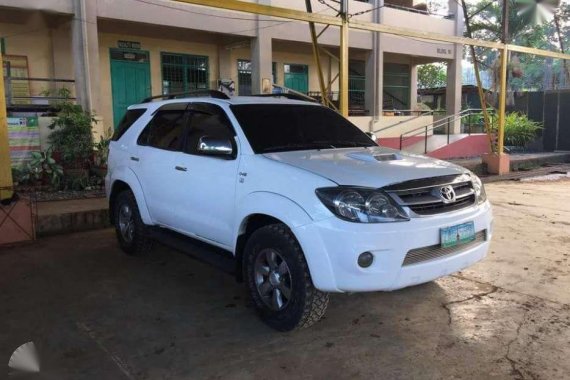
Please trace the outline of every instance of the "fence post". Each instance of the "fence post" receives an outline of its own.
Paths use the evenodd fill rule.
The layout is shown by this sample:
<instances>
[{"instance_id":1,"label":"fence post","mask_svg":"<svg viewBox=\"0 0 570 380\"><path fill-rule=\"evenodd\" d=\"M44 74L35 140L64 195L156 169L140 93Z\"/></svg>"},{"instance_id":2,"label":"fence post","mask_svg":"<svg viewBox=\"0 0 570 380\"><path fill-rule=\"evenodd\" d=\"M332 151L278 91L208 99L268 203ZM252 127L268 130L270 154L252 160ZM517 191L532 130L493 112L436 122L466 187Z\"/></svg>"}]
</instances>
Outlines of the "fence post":
<instances>
[{"instance_id":1,"label":"fence post","mask_svg":"<svg viewBox=\"0 0 570 380\"><path fill-rule=\"evenodd\" d=\"M449 146L450 140L450 120L448 117L447 128L447 143Z\"/></svg>"}]
</instances>

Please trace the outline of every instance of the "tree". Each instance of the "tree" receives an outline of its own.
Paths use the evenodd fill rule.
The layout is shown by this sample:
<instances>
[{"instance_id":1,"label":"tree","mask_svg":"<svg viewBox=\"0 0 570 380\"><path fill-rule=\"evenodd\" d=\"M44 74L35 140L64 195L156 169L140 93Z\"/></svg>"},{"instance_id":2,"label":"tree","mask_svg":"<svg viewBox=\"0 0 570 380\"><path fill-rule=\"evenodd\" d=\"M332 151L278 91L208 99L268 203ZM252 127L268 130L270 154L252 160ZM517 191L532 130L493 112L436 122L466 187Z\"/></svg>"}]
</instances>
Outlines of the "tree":
<instances>
[{"instance_id":1,"label":"tree","mask_svg":"<svg viewBox=\"0 0 570 380\"><path fill-rule=\"evenodd\" d=\"M417 80L418 88L430 88L445 87L447 83L446 65L442 63L434 63L430 64L419 65L417 71Z\"/></svg>"}]
</instances>

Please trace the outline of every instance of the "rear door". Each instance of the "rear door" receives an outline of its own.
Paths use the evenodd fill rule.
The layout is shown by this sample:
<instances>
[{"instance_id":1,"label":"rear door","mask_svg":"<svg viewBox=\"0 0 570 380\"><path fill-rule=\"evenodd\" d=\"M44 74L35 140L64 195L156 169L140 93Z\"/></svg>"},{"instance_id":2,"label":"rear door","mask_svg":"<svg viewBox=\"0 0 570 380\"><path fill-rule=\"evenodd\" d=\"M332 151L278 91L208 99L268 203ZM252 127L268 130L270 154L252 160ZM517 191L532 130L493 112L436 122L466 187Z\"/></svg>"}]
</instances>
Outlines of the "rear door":
<instances>
[{"instance_id":1,"label":"rear door","mask_svg":"<svg viewBox=\"0 0 570 380\"><path fill-rule=\"evenodd\" d=\"M175 160L182 147L182 141L188 118L187 103L167 104L159 109L138 137L136 153L132 158L132 167L141 183L146 202L152 219L156 224L172 227L176 226L176 214L179 210L176 196L180 195L176 189L179 185Z\"/></svg>"},{"instance_id":2,"label":"rear door","mask_svg":"<svg viewBox=\"0 0 570 380\"><path fill-rule=\"evenodd\" d=\"M203 238L223 246L232 247L233 227L235 207L235 193L239 160L237 152L238 143L235 132L224 110L219 106L208 103L192 103L189 107L189 123L184 141L184 149L180 152L175 153L174 165L182 169L175 172L173 182L177 184L173 190L177 204L177 208L184 211L177 214L176 226L183 232ZM230 140L234 147L234 155L230 157L218 157L203 155L198 150L198 141L205 136Z\"/></svg>"}]
</instances>

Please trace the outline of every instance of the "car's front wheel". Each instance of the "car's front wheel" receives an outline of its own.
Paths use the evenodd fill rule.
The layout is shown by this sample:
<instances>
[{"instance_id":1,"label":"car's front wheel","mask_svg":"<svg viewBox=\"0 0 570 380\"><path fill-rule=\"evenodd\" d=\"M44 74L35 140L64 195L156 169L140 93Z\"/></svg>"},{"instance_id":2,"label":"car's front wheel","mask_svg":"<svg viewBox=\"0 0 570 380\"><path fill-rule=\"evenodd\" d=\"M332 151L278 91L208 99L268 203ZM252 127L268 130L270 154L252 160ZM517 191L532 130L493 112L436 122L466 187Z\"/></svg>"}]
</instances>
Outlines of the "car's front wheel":
<instances>
[{"instance_id":1,"label":"car's front wheel","mask_svg":"<svg viewBox=\"0 0 570 380\"><path fill-rule=\"evenodd\" d=\"M328 303L328 294L320 291L314 287L304 255L299 244L289 229L283 224L272 224L256 230L250 237L247 242L244 253L244 261L245 277L250 295L261 318L270 326L281 331L289 331L294 329L308 327L320 320L326 310Z\"/></svg>"},{"instance_id":2,"label":"car's front wheel","mask_svg":"<svg viewBox=\"0 0 570 380\"><path fill-rule=\"evenodd\" d=\"M114 203L113 216L117 238L120 246L123 251L130 255L141 255L147 252L152 246L152 240L148 235L147 226L143 223L134 194L129 190L125 190L118 194Z\"/></svg>"}]
</instances>

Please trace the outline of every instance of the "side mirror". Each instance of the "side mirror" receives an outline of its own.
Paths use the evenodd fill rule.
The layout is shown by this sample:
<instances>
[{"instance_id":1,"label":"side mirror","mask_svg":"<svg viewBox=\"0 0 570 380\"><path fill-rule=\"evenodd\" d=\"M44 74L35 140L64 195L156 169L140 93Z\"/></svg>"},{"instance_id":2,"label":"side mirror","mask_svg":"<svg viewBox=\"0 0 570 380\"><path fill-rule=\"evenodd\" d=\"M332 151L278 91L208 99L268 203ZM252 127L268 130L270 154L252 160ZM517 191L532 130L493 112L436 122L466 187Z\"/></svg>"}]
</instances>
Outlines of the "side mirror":
<instances>
[{"instance_id":1,"label":"side mirror","mask_svg":"<svg viewBox=\"0 0 570 380\"><path fill-rule=\"evenodd\" d=\"M205 155L216 156L232 156L234 152L232 143L229 139L217 138L208 136L204 136L199 139L198 146L198 152Z\"/></svg>"}]
</instances>

